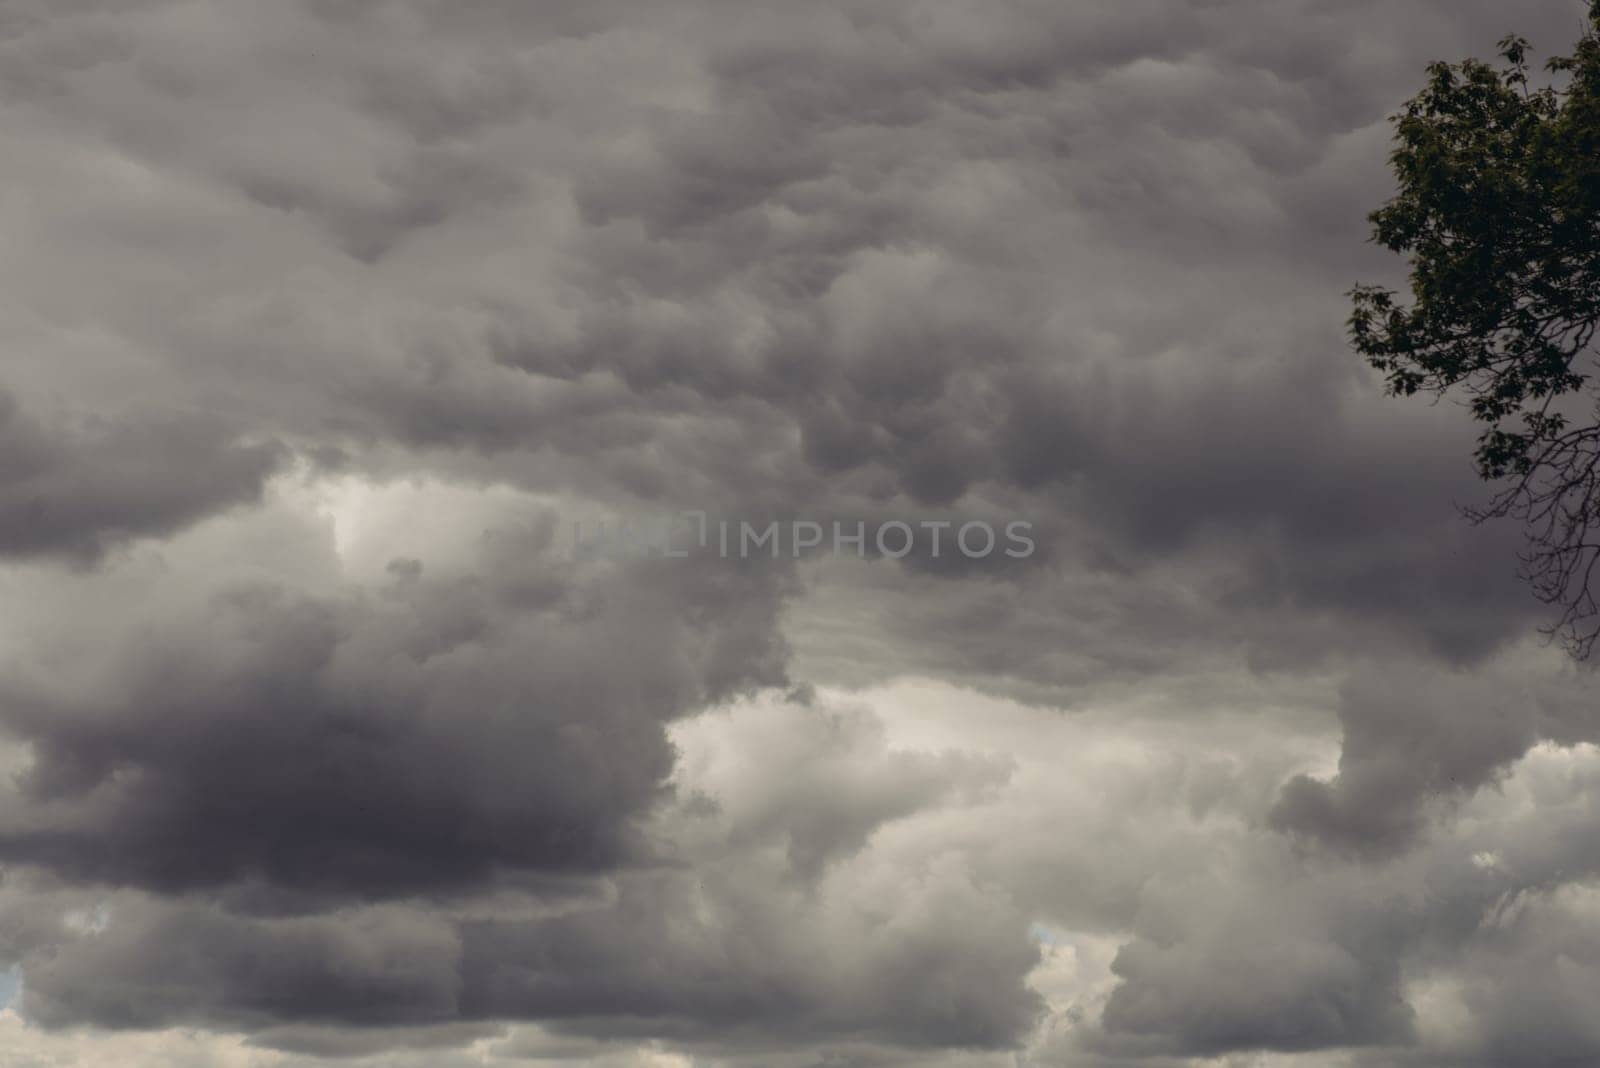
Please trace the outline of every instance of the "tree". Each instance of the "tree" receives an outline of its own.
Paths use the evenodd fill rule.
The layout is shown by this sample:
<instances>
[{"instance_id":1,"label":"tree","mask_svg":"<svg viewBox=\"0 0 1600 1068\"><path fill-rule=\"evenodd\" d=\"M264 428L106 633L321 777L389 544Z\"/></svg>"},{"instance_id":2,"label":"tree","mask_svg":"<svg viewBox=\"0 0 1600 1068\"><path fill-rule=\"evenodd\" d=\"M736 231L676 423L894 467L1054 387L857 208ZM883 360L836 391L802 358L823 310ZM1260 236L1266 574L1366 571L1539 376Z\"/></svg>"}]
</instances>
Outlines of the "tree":
<instances>
[{"instance_id":1,"label":"tree","mask_svg":"<svg viewBox=\"0 0 1600 1068\"><path fill-rule=\"evenodd\" d=\"M1475 60L1430 65L1426 86L1397 113L1391 165L1400 191L1370 217L1376 242L1409 258L1409 304L1384 287L1360 284L1351 291L1350 337L1356 350L1384 375L1391 394L1429 393L1461 399L1483 426L1474 455L1478 474L1499 486L1487 505L1467 511L1474 521L1508 516L1524 523L1523 573L1540 599L1561 609L1548 633L1561 637L1575 656L1587 658L1600 634L1600 399L1594 342L1600 319L1600 0L1592 0L1583 34L1571 55L1549 60L1542 86L1530 78L1528 41L1514 35L1499 43L1500 68Z\"/></svg>"}]
</instances>

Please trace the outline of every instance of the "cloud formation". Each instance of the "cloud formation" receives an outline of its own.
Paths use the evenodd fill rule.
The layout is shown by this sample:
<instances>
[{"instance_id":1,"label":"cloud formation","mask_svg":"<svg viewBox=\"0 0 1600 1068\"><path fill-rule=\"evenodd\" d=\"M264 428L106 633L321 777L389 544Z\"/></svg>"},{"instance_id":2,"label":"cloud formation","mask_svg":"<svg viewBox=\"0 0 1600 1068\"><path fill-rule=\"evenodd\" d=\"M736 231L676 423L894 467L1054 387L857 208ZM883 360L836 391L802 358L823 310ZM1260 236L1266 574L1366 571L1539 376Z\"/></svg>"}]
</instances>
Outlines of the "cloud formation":
<instances>
[{"instance_id":1,"label":"cloud formation","mask_svg":"<svg viewBox=\"0 0 1600 1068\"><path fill-rule=\"evenodd\" d=\"M0 5L0 153L4 153L0 421L0 958L20 983L0 1044L73 1063L356 1064L1186 1064L1233 1056L1278 1066L1584 1063L1600 1051L1590 991L1597 775L1588 673L1537 647L1538 606L1515 577L1515 531L1463 524L1455 506L1478 499L1462 412L1389 403L1342 339L1343 290L1396 268L1363 242L1363 215L1386 196L1387 118L1434 59L1486 53L1511 30L1554 52L1576 33L1579 4L1333 2L1079 5L895 0L863 5L592 2L21 0ZM687 509L747 521L1030 521L1040 551L1024 560L944 555L575 559L572 523L635 521Z\"/></svg>"}]
</instances>

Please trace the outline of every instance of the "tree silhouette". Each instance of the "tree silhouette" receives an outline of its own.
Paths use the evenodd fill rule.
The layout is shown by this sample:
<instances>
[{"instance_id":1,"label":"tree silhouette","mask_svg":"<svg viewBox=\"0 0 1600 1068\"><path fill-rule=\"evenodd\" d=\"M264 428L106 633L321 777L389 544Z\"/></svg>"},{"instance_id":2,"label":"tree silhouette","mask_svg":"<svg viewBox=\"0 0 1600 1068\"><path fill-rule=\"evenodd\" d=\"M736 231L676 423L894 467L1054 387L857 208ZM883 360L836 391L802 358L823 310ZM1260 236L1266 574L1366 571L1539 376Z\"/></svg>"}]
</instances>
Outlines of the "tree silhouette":
<instances>
[{"instance_id":1,"label":"tree silhouette","mask_svg":"<svg viewBox=\"0 0 1600 1068\"><path fill-rule=\"evenodd\" d=\"M1371 216L1375 242L1408 257L1410 302L1380 286L1356 285L1348 330L1356 350L1383 373L1392 394L1427 392L1458 397L1484 425L1474 455L1479 475L1499 485L1488 505L1467 511L1474 521L1508 516L1524 522L1523 573L1540 599L1561 609L1549 629L1579 658L1588 656L1600 634L1600 398L1593 342L1600 319L1600 0L1594 0L1573 54L1549 60L1542 86L1530 77L1528 41L1514 35L1499 42L1500 68L1475 60L1430 65L1426 86L1393 117L1396 145L1389 159L1400 191Z\"/></svg>"}]
</instances>

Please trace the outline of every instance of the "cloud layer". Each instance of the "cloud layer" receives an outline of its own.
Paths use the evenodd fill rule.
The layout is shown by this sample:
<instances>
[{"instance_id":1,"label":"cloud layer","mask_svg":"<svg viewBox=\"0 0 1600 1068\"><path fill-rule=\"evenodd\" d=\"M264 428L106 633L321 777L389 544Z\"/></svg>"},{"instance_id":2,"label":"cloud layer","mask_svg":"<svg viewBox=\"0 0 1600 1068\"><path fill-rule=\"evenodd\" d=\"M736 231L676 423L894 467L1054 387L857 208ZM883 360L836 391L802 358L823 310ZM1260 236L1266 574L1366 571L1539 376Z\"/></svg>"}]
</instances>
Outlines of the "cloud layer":
<instances>
[{"instance_id":1,"label":"cloud layer","mask_svg":"<svg viewBox=\"0 0 1600 1068\"><path fill-rule=\"evenodd\" d=\"M16 982L0 1045L71 1064L531 1064L1540 1065L1592 1060L1597 760L1589 674L1538 645L1539 607L1515 578L1516 531L1463 524L1455 506L1478 499L1462 412L1389 401L1343 342L1344 290L1398 269L1364 241L1364 214L1386 197L1387 120L1431 60L1483 53L1513 30L1555 52L1578 32L1581 4L1331 2L1079 5L888 0L871 6L612 2L18 0L0 5L0 229L0 764L0 958ZM575 556L575 531L695 510L737 522L1028 521L1039 551L1024 559L931 552L742 559Z\"/></svg>"}]
</instances>

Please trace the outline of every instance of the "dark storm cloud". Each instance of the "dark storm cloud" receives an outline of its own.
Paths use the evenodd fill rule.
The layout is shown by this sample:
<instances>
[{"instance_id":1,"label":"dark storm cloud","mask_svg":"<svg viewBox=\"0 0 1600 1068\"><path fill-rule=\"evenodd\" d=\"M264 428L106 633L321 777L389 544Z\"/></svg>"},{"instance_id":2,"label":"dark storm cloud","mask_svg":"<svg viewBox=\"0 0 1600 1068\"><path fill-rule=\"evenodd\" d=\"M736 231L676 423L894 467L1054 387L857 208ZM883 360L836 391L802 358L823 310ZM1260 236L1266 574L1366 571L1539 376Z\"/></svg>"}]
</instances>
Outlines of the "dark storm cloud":
<instances>
[{"instance_id":1,"label":"dark storm cloud","mask_svg":"<svg viewBox=\"0 0 1600 1068\"><path fill-rule=\"evenodd\" d=\"M371 1024L425 1023L453 1016L457 995L453 965L462 952L458 938L446 924L420 922L414 914L369 912L357 918L313 918L261 923L223 914L154 903L126 903L118 907L124 921L58 955L29 964L28 1012L45 1025L90 1020L109 1027L139 1027L179 1021L228 1020L257 1024L279 1019L342 1020Z\"/></svg>"},{"instance_id":2,"label":"dark storm cloud","mask_svg":"<svg viewBox=\"0 0 1600 1068\"><path fill-rule=\"evenodd\" d=\"M182 416L94 422L80 428L53 427L31 417L16 398L0 389L0 555L58 557L91 562L117 544L139 537L160 537L219 511L259 501L265 482L285 457L277 444L241 444L224 424L204 417Z\"/></svg>"},{"instance_id":3,"label":"dark storm cloud","mask_svg":"<svg viewBox=\"0 0 1600 1068\"><path fill-rule=\"evenodd\" d=\"M1301 775L1288 783L1271 817L1276 827L1326 846L1367 855L1385 855L1404 848L1426 827L1429 803L1452 803L1486 785L1542 737L1568 743L1594 739L1597 724L1590 676L1580 673L1541 679L1483 673L1441 672L1413 666L1372 670L1348 682L1341 697L1340 717L1344 732L1339 774L1328 782Z\"/></svg>"},{"instance_id":4,"label":"dark storm cloud","mask_svg":"<svg viewBox=\"0 0 1600 1068\"><path fill-rule=\"evenodd\" d=\"M0 677L0 712L22 771L0 821L0 859L113 895L109 927L84 935L12 925L31 1015L45 1023L268 1029L302 1051L379 1049L383 1029L537 1017L584 1036L672 1037L687 1048L804 1051L811 1040L1004 1048L1025 1041L1040 1008L1030 920L1067 917L1123 944L1068 1056L1128 1059L1434 1042L1412 974L1485 969L1462 993L1482 1027L1441 1054L1554 1062L1594 1050L1579 1001L1536 974L1590 906L1562 886L1592 843L1573 827L1520 875L1413 908L1366 907L1368 891L1399 899L1515 842L1462 843L1452 813L1489 795L1543 738L1571 745L1593 736L1578 683L1531 684L1516 649L1540 616L1513 576L1514 531L1462 526L1452 504L1476 498L1462 413L1384 402L1341 338L1344 287L1395 269L1363 244L1362 215L1385 196L1386 115L1417 86L1425 61L1487 51L1510 29L1553 49L1573 36L1576 4L1157 3L543 4L381 0L139 5L41 1L0 5L0 145L24 195L4 201L7 378L23 398L68 397L82 426L0 406L0 555L95 560L262 498L294 449L317 481L435 479L478 493L560 493L628 511L706 507L740 518L1026 517L1039 530L1039 557L1005 570L952 558L739 570L710 561L572 564L537 537L490 537L464 572L438 568L424 536L373 584L328 577L370 562L246 524L174 549L165 581L118 562L27 590L50 621ZM1138 686L1208 718L1239 705L1308 732L1329 678L1344 745L1336 774L1250 741L1180 797L1142 766L1075 802L1096 834L1062 843L1014 821L1063 810L972 731L957 749L896 749L865 719L769 711L765 736L738 717L713 734L761 779L727 774L672 806L673 724L734 693L787 681L789 636L822 682L872 683L910 671L1078 710ZM1489 938L1490 890L1536 902ZM917 850L936 817L983 827ZM992 840L1014 834L1045 860L1006 862Z\"/></svg>"},{"instance_id":5,"label":"dark storm cloud","mask_svg":"<svg viewBox=\"0 0 1600 1068\"><path fill-rule=\"evenodd\" d=\"M206 301L207 279L185 281L194 298L164 323L108 309L110 323L171 357L221 409L365 455L380 441L476 456L497 475L535 484L553 479L667 503L841 512L875 500L921 510L1007 493L1037 521L1072 520L1086 556L1153 583L1152 568L1205 569L1194 544L1209 536L1247 543L1225 605L1284 619L1323 613L1381 627L1451 659L1477 658L1536 619L1500 538L1460 534L1450 499L1470 499L1460 423L1380 407L1339 335L1339 290L1376 258L1352 259L1362 212L1382 196L1383 118L1431 52L1491 43L1502 15L1485 4L1456 10L1448 25L1417 11L1128 5L1111 14L1014 3L980 19L957 4L823 5L802 15L766 7L733 21L698 6L667 13L635 4L574 16L497 8L468 17L431 5L309 4L196 26L220 61L199 62L162 33L183 24L168 8L109 24L104 11L28 20L11 45L24 55L91 32L123 41L122 60L76 76L28 113L108 144L164 179L210 190L220 208L199 224L224 242L261 291ZM1268 624L1250 637L1263 661L1282 660ZM1528 32L1566 32L1553 5ZM153 252L178 270L192 252L182 246ZM255 40L297 78L257 62ZM1413 56L1399 35L1426 26ZM316 263L284 279L279 262ZM341 250L373 264L342 267Z\"/></svg>"},{"instance_id":6,"label":"dark storm cloud","mask_svg":"<svg viewBox=\"0 0 1600 1068\"><path fill-rule=\"evenodd\" d=\"M662 727L677 715L745 687L782 681L782 647L773 630L777 575L640 565L573 568L555 556L547 538L508 538L494 544L484 573L458 580L400 579L383 595L339 600L265 586L231 589L115 638L111 648L79 647L72 683L14 664L2 724L34 757L0 820L0 856L87 880L171 890L258 880L286 888L380 897L474 883L498 869L596 869L628 857L630 820L657 799L673 758Z\"/></svg>"},{"instance_id":7,"label":"dark storm cloud","mask_svg":"<svg viewBox=\"0 0 1600 1068\"><path fill-rule=\"evenodd\" d=\"M370 910L333 917L261 919L130 900L118 904L111 928L27 961L26 1011L43 1025L90 1024L113 1028L197 1025L267 1028L279 1021L369 1028L390 1024L414 1027L464 1019L540 1019L575 1033L661 1035L689 1041L749 1035L765 1042L868 1038L917 1047L1009 1045L1026 1031L1039 1005L1020 980L1035 954L1013 912L946 890L940 899L908 902L912 910L865 944L797 945L763 894L700 886L694 878L625 879L614 906L547 920L457 925L410 910ZM846 938L807 920L812 938ZM281 1036L300 1047L312 1040L289 1031ZM418 1037L399 1032L389 1042L413 1045ZM687 929L684 922L697 914L705 920Z\"/></svg>"},{"instance_id":8,"label":"dark storm cloud","mask_svg":"<svg viewBox=\"0 0 1600 1068\"><path fill-rule=\"evenodd\" d=\"M574 1036L662 1035L690 1043L728 1042L773 1050L787 1043L850 1040L916 1047L1010 1045L1020 1040L1042 1006L1022 980L1038 956L1014 903L959 865L886 886L868 872L820 869L849 860L876 831L921 812L974 805L993 794L1007 771L993 760L892 750L869 712L790 701L739 710L733 751L696 749L727 764L705 771L724 802L711 811L693 794L681 805L683 863L612 875L592 899L509 895L490 911L412 901L307 915L250 915L217 909L202 897L162 898L127 892L58 905L60 919L10 928L6 950L25 959L28 1015L46 1025L90 1024L114 1028L195 1025L246 1027L276 1047L333 1052L429 1044L444 1024L533 1018Z\"/></svg>"},{"instance_id":9,"label":"dark storm cloud","mask_svg":"<svg viewBox=\"0 0 1600 1068\"><path fill-rule=\"evenodd\" d=\"M501 357L542 376L612 370L635 392L679 409L742 394L760 400L751 418L792 420L802 454L725 475L742 486L779 473L790 499L896 494L909 507L947 506L986 488L1021 487L1036 511L1094 516L1083 535L1126 569L1185 556L1200 536L1247 538L1254 555L1227 603L1285 614L1329 613L1390 627L1449 659L1472 659L1529 627L1535 609L1516 582L1505 531L1463 537L1449 504L1476 495L1460 460L1463 425L1443 418L1417 430L1415 413L1372 414L1371 385L1342 353L1338 309L1284 283L1283 272L1315 274L1333 295L1345 277L1306 252L1350 233L1319 231L1306 206L1341 197L1346 228L1380 197L1383 97L1365 76L1372 61L1351 42L1345 64L1310 46L1320 20L1295 9L1282 17L1283 51L1239 45L1220 9L1165 25L1183 47L1147 35L1133 55L1097 54L1097 42L1123 42L1118 19L1083 21L1059 11L1019 5L993 28L968 26L954 9L800 20L755 21L709 42L712 109L668 114L646 124L624 152L585 158L574 192L616 294L556 341L526 336ZM1243 287L1260 295L1231 322L1211 310ZM1372 146L1360 182L1348 182L1354 136ZM1099 331L1104 352L1086 348L1082 335Z\"/></svg>"}]
</instances>

